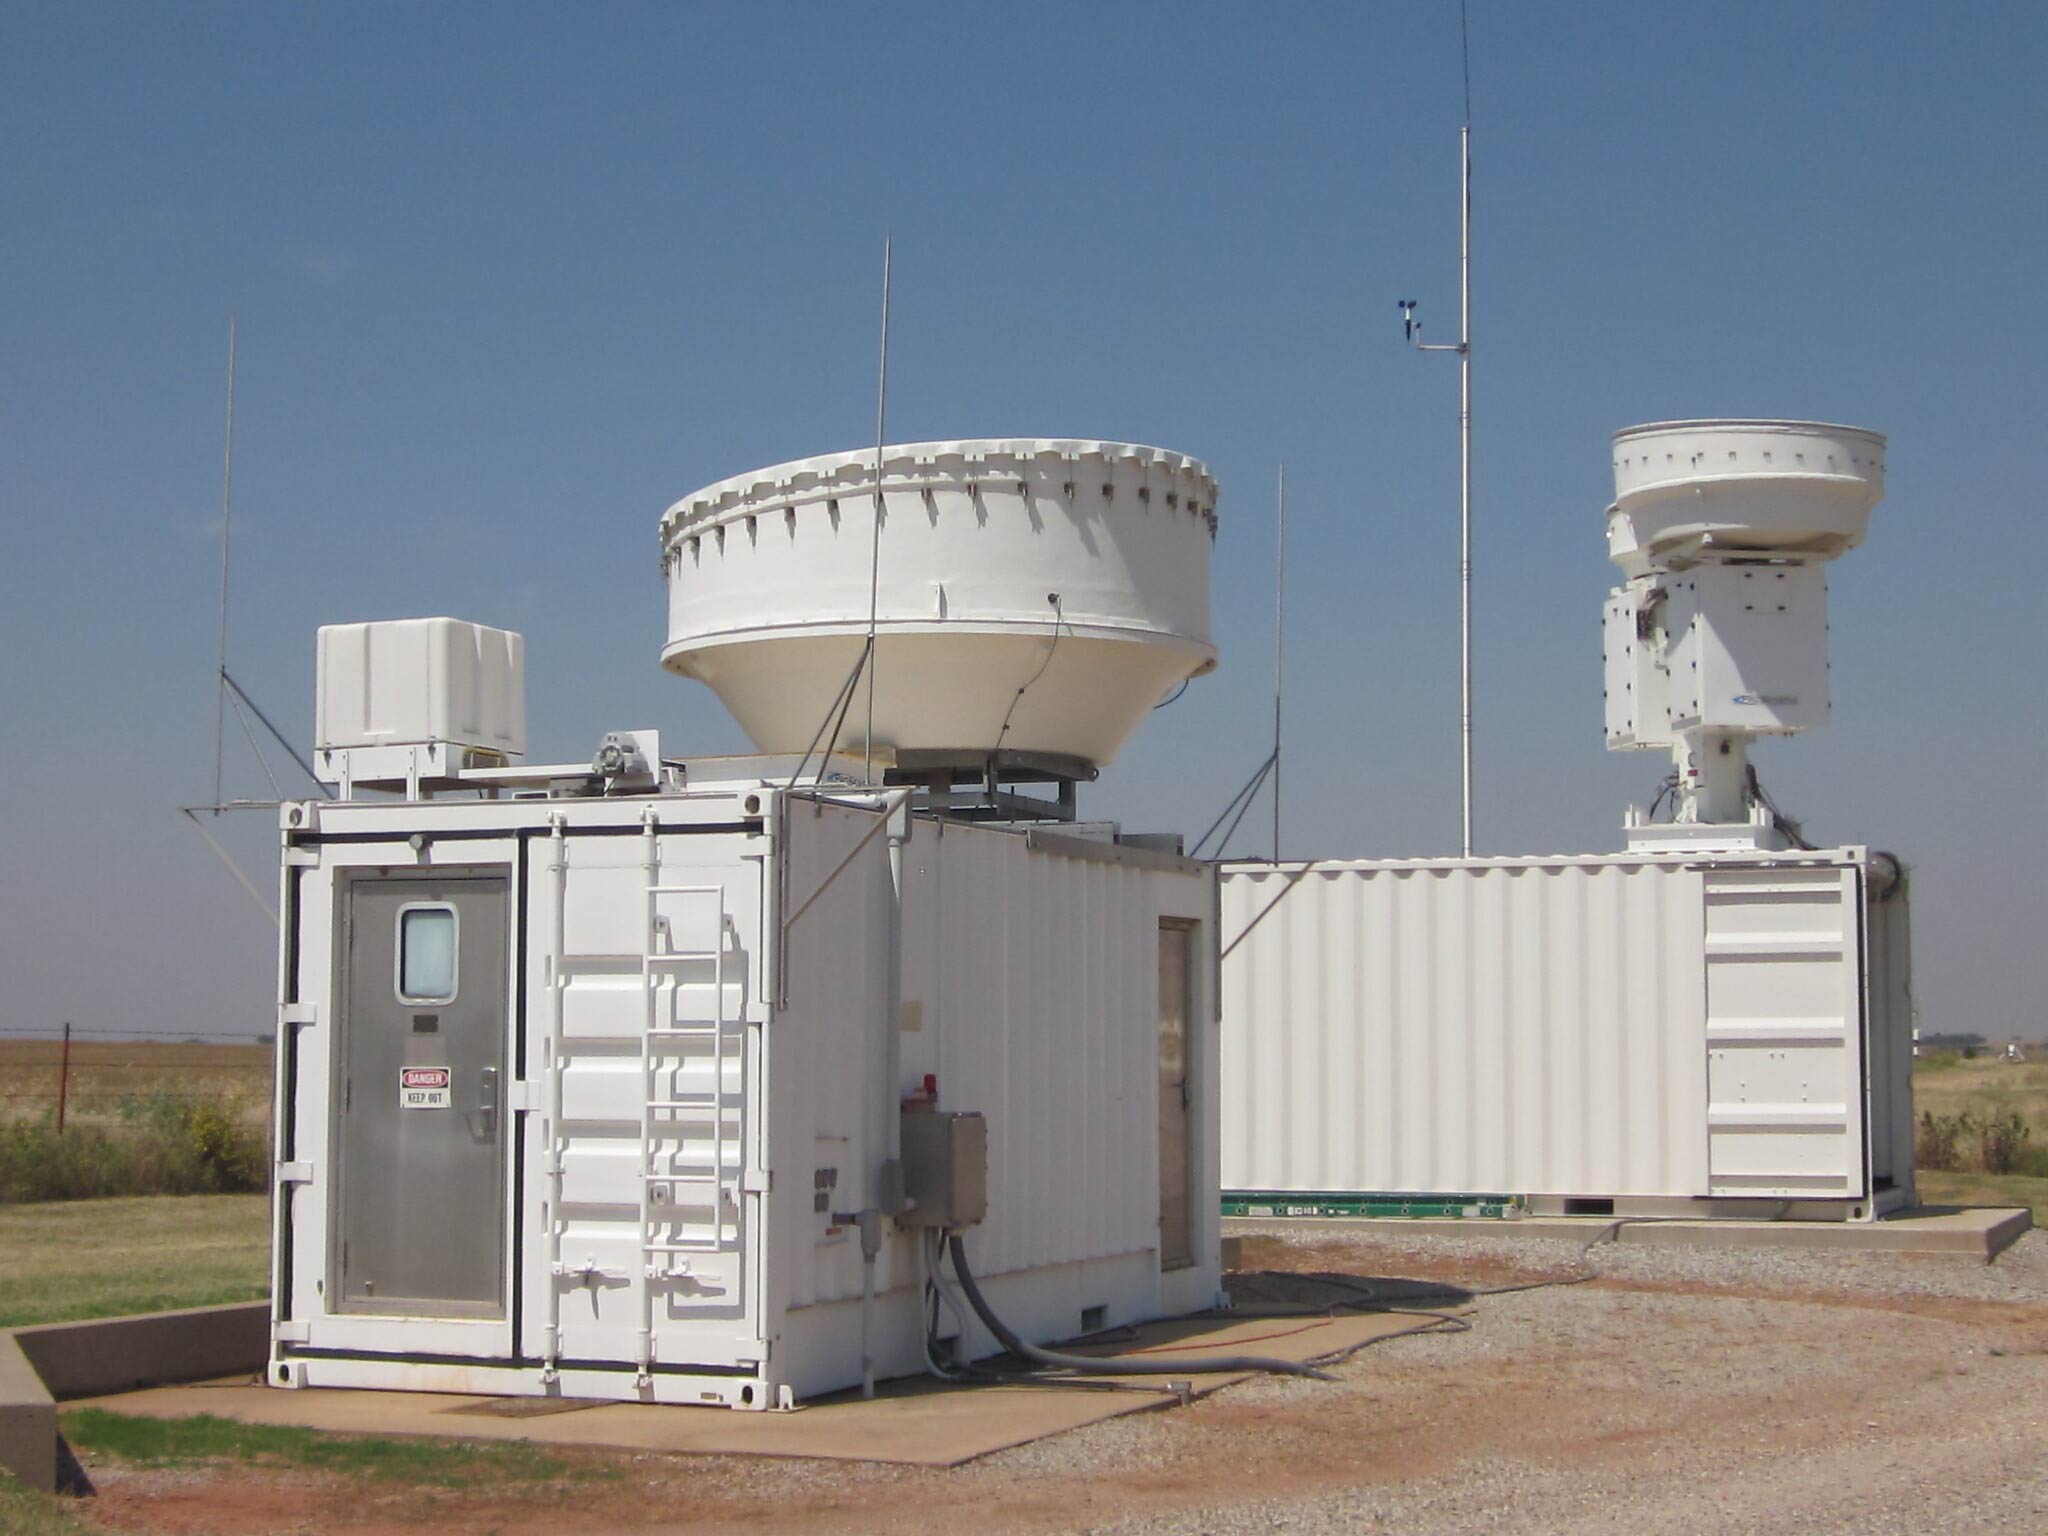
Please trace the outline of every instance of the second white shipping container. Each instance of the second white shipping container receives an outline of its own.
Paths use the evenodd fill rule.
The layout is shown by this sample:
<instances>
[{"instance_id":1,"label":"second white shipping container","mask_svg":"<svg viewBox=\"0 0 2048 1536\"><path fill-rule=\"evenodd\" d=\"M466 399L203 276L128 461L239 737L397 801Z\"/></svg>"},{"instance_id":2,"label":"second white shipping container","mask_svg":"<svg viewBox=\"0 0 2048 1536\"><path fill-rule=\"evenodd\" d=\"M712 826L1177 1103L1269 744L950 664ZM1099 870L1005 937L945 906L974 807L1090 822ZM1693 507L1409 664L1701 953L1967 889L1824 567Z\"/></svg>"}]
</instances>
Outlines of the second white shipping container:
<instances>
[{"instance_id":1,"label":"second white shipping container","mask_svg":"<svg viewBox=\"0 0 2048 1536\"><path fill-rule=\"evenodd\" d=\"M1912 1198L1911 1016L1905 879L1889 856L1846 848L1784 853L1232 864L1223 872L1223 1183L1227 1211L1255 1214L1473 1208L1871 1218Z\"/></svg>"}]
</instances>

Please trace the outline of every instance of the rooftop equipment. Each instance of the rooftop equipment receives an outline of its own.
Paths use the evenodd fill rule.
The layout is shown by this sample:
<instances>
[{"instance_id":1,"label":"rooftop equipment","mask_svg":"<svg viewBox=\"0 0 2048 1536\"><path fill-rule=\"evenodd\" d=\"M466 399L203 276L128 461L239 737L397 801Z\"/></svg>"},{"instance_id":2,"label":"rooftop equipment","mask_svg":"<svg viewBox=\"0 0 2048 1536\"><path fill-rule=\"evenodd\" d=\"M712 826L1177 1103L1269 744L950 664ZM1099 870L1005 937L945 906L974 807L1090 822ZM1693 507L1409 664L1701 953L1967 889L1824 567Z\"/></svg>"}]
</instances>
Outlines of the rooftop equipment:
<instances>
[{"instance_id":1,"label":"rooftop equipment","mask_svg":"<svg viewBox=\"0 0 2048 1536\"><path fill-rule=\"evenodd\" d=\"M423 783L453 783L462 769L502 768L525 757L524 638L513 632L441 617L322 626L317 633L315 771L323 782L343 785L344 798L353 785L405 786L416 797Z\"/></svg>"},{"instance_id":2,"label":"rooftop equipment","mask_svg":"<svg viewBox=\"0 0 2048 1536\"><path fill-rule=\"evenodd\" d=\"M1756 785L1746 750L1758 735L1793 734L1826 723L1829 709L1825 565L1862 541L1871 511L1883 495L1885 438L1865 429L1797 421L1718 419L1659 423L1623 429L1614 438L1615 501L1606 511L1609 555L1627 579L1608 596L1604 614L1607 744L1611 750L1665 750L1674 758L1669 824L1632 807L1625 823L1630 848L1785 848L1797 841L1796 828L1781 823Z\"/></svg>"},{"instance_id":3,"label":"rooftop equipment","mask_svg":"<svg viewBox=\"0 0 2048 1536\"><path fill-rule=\"evenodd\" d=\"M867 752L865 707L842 708L874 620L874 755L894 784L952 770L984 771L992 760L1051 779L1093 779L1169 689L1217 664L1210 632L1209 569L1216 528L1216 485L1201 462L1161 448L1086 440L998 439L904 444L882 449L879 577L871 595L869 553L877 515L876 452L863 450L800 460L725 479L675 503L660 525L670 610L664 665L710 685L764 755L817 749L821 723L840 717L839 750Z\"/></svg>"}]
</instances>

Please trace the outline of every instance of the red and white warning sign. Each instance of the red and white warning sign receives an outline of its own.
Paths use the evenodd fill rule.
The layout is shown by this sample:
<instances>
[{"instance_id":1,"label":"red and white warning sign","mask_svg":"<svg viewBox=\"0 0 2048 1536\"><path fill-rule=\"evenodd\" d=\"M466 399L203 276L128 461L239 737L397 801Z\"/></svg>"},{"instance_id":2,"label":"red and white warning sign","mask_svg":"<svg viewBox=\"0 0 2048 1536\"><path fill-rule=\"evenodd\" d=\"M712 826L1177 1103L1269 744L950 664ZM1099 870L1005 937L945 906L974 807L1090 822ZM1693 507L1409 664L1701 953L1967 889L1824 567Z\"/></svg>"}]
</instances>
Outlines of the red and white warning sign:
<instances>
[{"instance_id":1,"label":"red and white warning sign","mask_svg":"<svg viewBox=\"0 0 2048 1536\"><path fill-rule=\"evenodd\" d=\"M446 1067L416 1067L401 1069L400 1104L403 1109L445 1109L452 1107L451 1070Z\"/></svg>"}]
</instances>

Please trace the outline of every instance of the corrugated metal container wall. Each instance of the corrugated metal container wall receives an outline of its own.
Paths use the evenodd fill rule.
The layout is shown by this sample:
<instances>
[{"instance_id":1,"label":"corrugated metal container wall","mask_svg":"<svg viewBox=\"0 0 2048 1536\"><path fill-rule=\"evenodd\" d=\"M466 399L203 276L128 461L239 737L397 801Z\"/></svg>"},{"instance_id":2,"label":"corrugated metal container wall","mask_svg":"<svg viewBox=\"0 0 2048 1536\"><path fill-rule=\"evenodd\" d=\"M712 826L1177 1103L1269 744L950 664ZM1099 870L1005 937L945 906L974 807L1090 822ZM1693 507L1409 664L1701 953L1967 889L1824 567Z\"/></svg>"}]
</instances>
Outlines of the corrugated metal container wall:
<instances>
[{"instance_id":1,"label":"corrugated metal container wall","mask_svg":"<svg viewBox=\"0 0 2048 1536\"><path fill-rule=\"evenodd\" d=\"M976 1270L985 1276L1157 1251L1160 1243L1158 970L1161 920L1213 923L1213 874L1200 866L1149 868L1142 857L1068 857L1042 850L1023 833L916 821L905 848L900 1093L935 1075L943 1108L984 1113L988 1128L988 1214L966 1237ZM769 1030L770 1130L779 1189L833 1179L831 1207L850 1211L866 1200L861 1180L886 1129L869 1110L896 1097L880 1090L884 1049L867 1023L885 1013L886 840L873 838L787 936L788 997ZM798 1200L780 1199L771 1269L790 1308L858 1297L864 1279L853 1233ZM793 911L875 825L872 812L794 803L787 814L785 900ZM1213 1276L1194 1304L1206 1304L1213 1287L1218 1163L1212 1119L1196 1112L1190 1151L1197 1262ZM1204 966L1191 991L1195 1027L1190 1092L1215 1103L1214 978ZM917 1283L909 1240L886 1243L876 1274L880 1291Z\"/></svg>"},{"instance_id":2,"label":"corrugated metal container wall","mask_svg":"<svg viewBox=\"0 0 2048 1536\"><path fill-rule=\"evenodd\" d=\"M858 1210L880 1197L868 1182L878 1159L871 1151L882 1135L883 1049L879 1026L886 1011L888 928L892 901L886 839L877 833L878 813L792 797L786 807L779 877L782 881L781 1000L767 1029L767 1166L774 1172L773 1227L764 1263L772 1290L771 1318L788 1308L860 1295L863 1263L856 1231L833 1214ZM883 1287L902 1282L885 1268L877 1280Z\"/></svg>"},{"instance_id":3,"label":"corrugated metal container wall","mask_svg":"<svg viewBox=\"0 0 2048 1536\"><path fill-rule=\"evenodd\" d=\"M988 1220L969 1235L972 1260L986 1274L1154 1249L1158 1241L1157 987L1159 931L1155 873L1120 864L1035 853L1024 836L926 824L907 849L906 894L911 937L906 946L904 999L922 1004L922 1030L905 1039L906 1077L935 1073L946 1107L981 1110L989 1116Z\"/></svg>"},{"instance_id":4,"label":"corrugated metal container wall","mask_svg":"<svg viewBox=\"0 0 2048 1536\"><path fill-rule=\"evenodd\" d=\"M1703 1192L1707 1157L1700 874L1679 864L1582 861L1453 864L1230 866L1223 877L1223 1187L1230 1190L1679 1195Z\"/></svg>"}]
</instances>

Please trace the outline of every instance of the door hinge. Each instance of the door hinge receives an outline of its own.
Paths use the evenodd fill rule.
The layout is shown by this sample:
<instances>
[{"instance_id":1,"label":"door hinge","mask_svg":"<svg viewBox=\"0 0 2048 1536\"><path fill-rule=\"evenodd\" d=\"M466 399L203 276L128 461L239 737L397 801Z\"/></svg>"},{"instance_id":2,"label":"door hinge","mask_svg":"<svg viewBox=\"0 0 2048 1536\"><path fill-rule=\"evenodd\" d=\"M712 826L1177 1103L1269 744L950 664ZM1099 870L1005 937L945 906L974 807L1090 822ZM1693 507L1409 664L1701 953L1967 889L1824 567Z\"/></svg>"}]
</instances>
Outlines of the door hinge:
<instances>
[{"instance_id":1,"label":"door hinge","mask_svg":"<svg viewBox=\"0 0 2048 1536\"><path fill-rule=\"evenodd\" d=\"M312 1026L318 1023L318 1007L314 1002L291 1002L278 1005L278 1023L281 1028L289 1026Z\"/></svg>"},{"instance_id":2,"label":"door hinge","mask_svg":"<svg viewBox=\"0 0 2048 1536\"><path fill-rule=\"evenodd\" d=\"M742 1192L750 1194L764 1194L770 1192L772 1176L769 1170L762 1168L749 1168L743 1172L740 1187Z\"/></svg>"},{"instance_id":3,"label":"door hinge","mask_svg":"<svg viewBox=\"0 0 2048 1536\"><path fill-rule=\"evenodd\" d=\"M309 1161L287 1161L276 1164L277 1183L290 1185L310 1183L314 1176L314 1165Z\"/></svg>"},{"instance_id":4,"label":"door hinge","mask_svg":"<svg viewBox=\"0 0 2048 1536\"><path fill-rule=\"evenodd\" d=\"M320 865L320 850L316 847L307 848L294 845L286 845L283 856L283 862L287 867L316 868Z\"/></svg>"},{"instance_id":5,"label":"door hinge","mask_svg":"<svg viewBox=\"0 0 2048 1536\"><path fill-rule=\"evenodd\" d=\"M310 1322L304 1319L288 1319L277 1322L273 1328L273 1338L276 1343L305 1344L310 1341Z\"/></svg>"}]
</instances>

